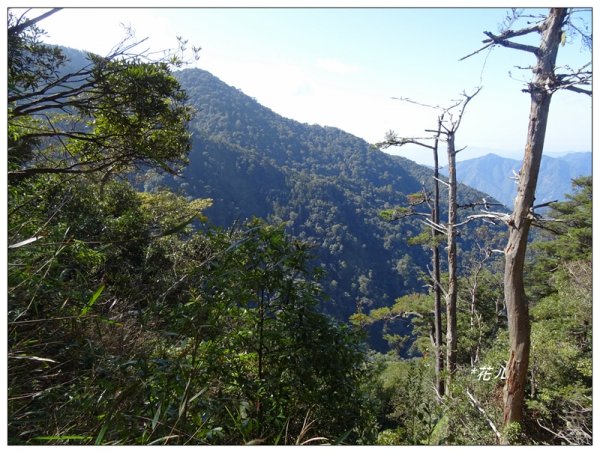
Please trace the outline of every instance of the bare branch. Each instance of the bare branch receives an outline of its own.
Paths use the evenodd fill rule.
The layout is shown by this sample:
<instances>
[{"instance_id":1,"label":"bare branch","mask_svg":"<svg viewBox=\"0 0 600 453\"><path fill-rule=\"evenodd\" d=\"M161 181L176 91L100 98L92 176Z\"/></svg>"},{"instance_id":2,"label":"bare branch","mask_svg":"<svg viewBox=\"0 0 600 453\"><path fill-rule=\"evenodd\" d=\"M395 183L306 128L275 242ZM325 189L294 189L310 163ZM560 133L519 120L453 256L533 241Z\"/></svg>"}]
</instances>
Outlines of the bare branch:
<instances>
[{"instance_id":1,"label":"bare branch","mask_svg":"<svg viewBox=\"0 0 600 453\"><path fill-rule=\"evenodd\" d=\"M523 28L519 30L507 30L503 32L499 35L494 35L490 32L483 32L491 38L481 41L485 43L491 42L495 44L495 40L504 40L512 38L519 36L523 36L534 32L539 33L541 32L541 24L539 23L529 27Z\"/></svg>"},{"instance_id":2,"label":"bare branch","mask_svg":"<svg viewBox=\"0 0 600 453\"><path fill-rule=\"evenodd\" d=\"M7 172L8 177L27 176L38 174L87 174L96 172L108 168L119 160L116 158L105 162L99 161L92 164L95 166L89 166L89 162L76 163L68 167L33 167ZM84 166L88 166L88 168L84 168Z\"/></svg>"},{"instance_id":3,"label":"bare branch","mask_svg":"<svg viewBox=\"0 0 600 453\"><path fill-rule=\"evenodd\" d=\"M428 218L421 220L421 222L439 232L443 234L447 234L447 230L445 226L440 224L435 223Z\"/></svg>"},{"instance_id":4,"label":"bare branch","mask_svg":"<svg viewBox=\"0 0 600 453\"><path fill-rule=\"evenodd\" d=\"M574 443L564 435L555 432L540 423L539 419L536 421L539 426L556 437L564 440L570 445L578 445Z\"/></svg>"},{"instance_id":5,"label":"bare branch","mask_svg":"<svg viewBox=\"0 0 600 453\"><path fill-rule=\"evenodd\" d=\"M583 88L579 85L587 86L591 86L592 80L592 70L585 70L592 64L589 61L587 64L577 70L573 70L569 67L565 65L564 69L570 71L569 73L560 73L555 75L556 82L555 83L555 90L562 89L570 90L571 91L582 94L592 95L592 90Z\"/></svg>"},{"instance_id":6,"label":"bare branch","mask_svg":"<svg viewBox=\"0 0 600 453\"><path fill-rule=\"evenodd\" d=\"M22 23L9 28L8 31L9 34L17 35L18 34L27 28L32 26L44 19L54 14L63 8L52 8L52 9L32 19L27 20Z\"/></svg>"},{"instance_id":7,"label":"bare branch","mask_svg":"<svg viewBox=\"0 0 600 453\"><path fill-rule=\"evenodd\" d=\"M383 211L379 216L384 216L385 220L392 222L400 220L406 218L414 216L427 217L430 215L426 213L422 213L406 208L407 209L404 213L402 209L396 208L390 216L390 218L387 218L387 211Z\"/></svg>"},{"instance_id":8,"label":"bare branch","mask_svg":"<svg viewBox=\"0 0 600 453\"><path fill-rule=\"evenodd\" d=\"M483 89L479 85L471 95L467 95L464 91L462 95L465 99L462 102L462 109L461 107L459 114L458 119L455 124L454 122L452 130L454 131L458 130L459 127L466 107L471 100Z\"/></svg>"},{"instance_id":9,"label":"bare branch","mask_svg":"<svg viewBox=\"0 0 600 453\"><path fill-rule=\"evenodd\" d=\"M501 221L504 223L509 224L511 220L510 215L504 213L492 212L485 212L487 213L476 214L468 216L464 221L459 223L454 226L459 227L467 224L475 220L482 220L486 219L494 221Z\"/></svg>"},{"instance_id":10,"label":"bare branch","mask_svg":"<svg viewBox=\"0 0 600 453\"><path fill-rule=\"evenodd\" d=\"M591 96L592 96L592 90L587 90L579 87L571 86L565 86L564 89L575 92L581 94L585 94Z\"/></svg>"},{"instance_id":11,"label":"bare branch","mask_svg":"<svg viewBox=\"0 0 600 453\"><path fill-rule=\"evenodd\" d=\"M401 318L405 318L410 316L414 316L422 319L425 317L422 313L416 312L406 311L402 311L395 314L393 315L386 320L390 321Z\"/></svg>"},{"instance_id":12,"label":"bare branch","mask_svg":"<svg viewBox=\"0 0 600 453\"><path fill-rule=\"evenodd\" d=\"M450 184L438 178L433 177L434 180L439 182L447 186L448 187L450 187Z\"/></svg>"},{"instance_id":13,"label":"bare branch","mask_svg":"<svg viewBox=\"0 0 600 453\"><path fill-rule=\"evenodd\" d=\"M435 137L410 138L398 137L395 133L387 132L386 139L382 142L375 143L375 147L385 149L394 146L403 146L407 144L413 144L424 147L430 149L434 149L434 145L429 145L419 141L420 140L433 140Z\"/></svg>"},{"instance_id":14,"label":"bare branch","mask_svg":"<svg viewBox=\"0 0 600 453\"><path fill-rule=\"evenodd\" d=\"M489 40L484 40L483 43L491 41L495 44L505 47L532 53L535 55L537 55L539 51L538 47L517 43L510 41L503 37L494 35L490 32L484 32L485 35L489 37Z\"/></svg>"},{"instance_id":15,"label":"bare branch","mask_svg":"<svg viewBox=\"0 0 600 453\"><path fill-rule=\"evenodd\" d=\"M481 48L475 51L470 54L463 57L458 60L458 61L462 61L470 57L475 55L480 52L494 45L494 43L489 43L487 44Z\"/></svg>"},{"instance_id":16,"label":"bare branch","mask_svg":"<svg viewBox=\"0 0 600 453\"><path fill-rule=\"evenodd\" d=\"M496 436L498 440L501 440L501 434L491 419L487 414L481 405L471 393L467 388L466 393L470 400L472 405L481 413L488 424Z\"/></svg>"},{"instance_id":17,"label":"bare branch","mask_svg":"<svg viewBox=\"0 0 600 453\"><path fill-rule=\"evenodd\" d=\"M434 284L436 286L441 290L445 298L447 295L447 293L442 284L436 279L434 274L432 270L427 266L428 273Z\"/></svg>"},{"instance_id":18,"label":"bare branch","mask_svg":"<svg viewBox=\"0 0 600 453\"><path fill-rule=\"evenodd\" d=\"M558 202L558 200L553 200L544 203L532 206L532 208L530 209L534 210L538 208L545 207Z\"/></svg>"},{"instance_id":19,"label":"bare branch","mask_svg":"<svg viewBox=\"0 0 600 453\"><path fill-rule=\"evenodd\" d=\"M484 207L485 211L489 211L489 207L492 206L504 206L500 203L492 202L488 201L484 196L480 201L476 201L462 205L458 205L459 208L469 208L474 209L475 207L482 206Z\"/></svg>"},{"instance_id":20,"label":"bare branch","mask_svg":"<svg viewBox=\"0 0 600 453\"><path fill-rule=\"evenodd\" d=\"M420 106L434 109L439 110L444 110L439 105L435 106L430 105L428 104L422 103L403 97L392 97L392 99L411 103Z\"/></svg>"}]
</instances>

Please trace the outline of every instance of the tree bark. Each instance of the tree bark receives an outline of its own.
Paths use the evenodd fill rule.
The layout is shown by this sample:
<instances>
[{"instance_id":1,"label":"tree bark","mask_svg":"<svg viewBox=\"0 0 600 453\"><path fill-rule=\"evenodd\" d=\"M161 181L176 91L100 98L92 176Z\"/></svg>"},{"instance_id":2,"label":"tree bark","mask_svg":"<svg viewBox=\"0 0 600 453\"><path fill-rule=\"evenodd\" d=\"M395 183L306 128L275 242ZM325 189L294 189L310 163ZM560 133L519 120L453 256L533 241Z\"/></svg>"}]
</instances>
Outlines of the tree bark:
<instances>
[{"instance_id":1,"label":"tree bark","mask_svg":"<svg viewBox=\"0 0 600 453\"><path fill-rule=\"evenodd\" d=\"M456 163L455 159L456 155L454 139L454 132L449 132L447 136L448 172L448 180L449 186L447 235L448 257L448 286L446 298L446 316L447 320L446 341L447 354L446 361L446 366L448 374L447 379L447 394L450 394L452 378L456 368L457 346L457 320L456 315L457 293L457 258L456 235L455 228L457 216L457 198L456 191L457 187L456 176Z\"/></svg>"},{"instance_id":2,"label":"tree bark","mask_svg":"<svg viewBox=\"0 0 600 453\"><path fill-rule=\"evenodd\" d=\"M434 285L434 311L435 351L436 357L435 364L436 388L439 396L443 396L445 392L444 386L444 382L441 376L444 368L444 363L442 339L442 306L441 301L442 295L440 275L440 259L439 246L437 242L437 238L440 233L434 228L432 228L433 243L433 255L432 259L433 263ZM434 165L434 203L432 211L432 220L435 225L439 225L439 173L438 150L439 137L441 129L441 119L438 120L438 131L433 149Z\"/></svg>"},{"instance_id":3,"label":"tree bark","mask_svg":"<svg viewBox=\"0 0 600 453\"><path fill-rule=\"evenodd\" d=\"M506 372L506 381L504 389L504 426L517 422L522 424L524 401L530 351L530 324L528 306L523 283L524 266L528 235L532 219L532 210L543 149L550 104L555 79L554 68L561 37L561 30L567 11L563 8L552 8L542 26L541 44L536 53L537 59L533 81L528 85L531 96L531 106L527 139L522 167L519 174L519 185L509 226L509 238L505 251L504 291L507 310L510 351Z\"/></svg>"}]
</instances>

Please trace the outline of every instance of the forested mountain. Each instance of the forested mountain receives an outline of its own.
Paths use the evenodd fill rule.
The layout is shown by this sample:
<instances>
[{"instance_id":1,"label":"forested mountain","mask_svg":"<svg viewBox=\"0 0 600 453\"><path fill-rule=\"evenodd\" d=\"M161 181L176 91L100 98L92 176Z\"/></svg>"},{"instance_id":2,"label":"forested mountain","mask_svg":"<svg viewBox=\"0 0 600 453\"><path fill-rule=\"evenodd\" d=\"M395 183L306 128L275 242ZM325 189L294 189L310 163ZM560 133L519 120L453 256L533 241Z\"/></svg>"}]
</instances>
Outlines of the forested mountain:
<instances>
[{"instance_id":1,"label":"forested mountain","mask_svg":"<svg viewBox=\"0 0 600 453\"><path fill-rule=\"evenodd\" d=\"M335 128L304 124L282 117L203 70L191 69L175 73L197 112L190 125L193 136L192 150L182 178L148 176L144 186L147 191L166 184L184 192L188 196L214 199L213 206L205 212L210 220L222 226L229 226L238 220L256 216L275 222L285 222L289 233L316 246L314 250L325 272L324 289L331 299L324 307L327 312L345 320L360 307L377 307L389 304L397 297L413 292L421 287L418 277L430 260L427 248L407 245L407 239L420 233L423 225L414 217L390 224L378 215L381 210L408 204L407 195L421 191L423 183L431 187L431 170L401 157L388 155L374 148L363 140ZM483 195L464 186L461 190L463 200L473 201Z\"/></svg>"},{"instance_id":2,"label":"forested mountain","mask_svg":"<svg viewBox=\"0 0 600 453\"><path fill-rule=\"evenodd\" d=\"M504 157L491 153L484 156L457 162L457 177L459 181L471 187L491 195L506 206L512 206L517 187L513 178L514 174L520 170L521 161ZM536 193L536 200L542 203L554 200L564 200L564 196L571 191L571 182L574 178L591 175L592 171L592 154L588 152L578 152L559 157L543 156L540 171ZM442 172L447 175L447 168L442 168Z\"/></svg>"},{"instance_id":3,"label":"forested mountain","mask_svg":"<svg viewBox=\"0 0 600 453\"><path fill-rule=\"evenodd\" d=\"M481 205L498 207L491 198L462 185L455 206L463 213L455 225L446 225L444 211L434 233L420 221L430 215L431 170L383 153L341 130L301 124L281 117L202 70L173 71L185 65L175 49L156 59L155 52L133 50L137 44L125 39L106 58L43 44L37 23L60 10L53 9L32 19L9 12L7 74L7 440L10 445L305 445L312 444L403 445L592 444L592 177L576 178L566 200L549 206L550 224L528 209L526 216L540 231L530 248L524 276L530 356L523 396L525 404L523 420L506 423L507 394L511 395L512 337L515 317L505 296L504 262L507 226L514 229L515 218L500 212L476 212ZM449 257L430 278L419 279L429 263L429 248ZM390 348L382 355L366 342L368 329ZM461 242L455 255L454 226ZM446 294L446 310L441 310L441 292Z\"/></svg>"}]
</instances>

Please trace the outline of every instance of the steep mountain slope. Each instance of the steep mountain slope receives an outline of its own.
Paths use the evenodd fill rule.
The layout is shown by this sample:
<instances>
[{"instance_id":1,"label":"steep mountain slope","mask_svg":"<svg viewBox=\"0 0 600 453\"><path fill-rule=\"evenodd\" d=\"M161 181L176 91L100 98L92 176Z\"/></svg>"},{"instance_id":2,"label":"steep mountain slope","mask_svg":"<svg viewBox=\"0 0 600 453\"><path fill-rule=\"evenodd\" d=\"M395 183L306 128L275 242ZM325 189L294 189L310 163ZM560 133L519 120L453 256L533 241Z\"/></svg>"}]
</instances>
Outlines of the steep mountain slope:
<instances>
[{"instance_id":1,"label":"steep mountain slope","mask_svg":"<svg viewBox=\"0 0 600 453\"><path fill-rule=\"evenodd\" d=\"M491 195L507 206L511 207L516 194L516 185L513 179L513 171L518 172L522 163L517 160L503 157L493 154L488 154L481 157L457 162L457 178L461 182ZM590 175L592 168L592 153L571 153L561 157L543 156L540 171L536 196L536 200L541 203L553 200L564 200L564 195L571 192L571 180L576 177ZM447 169L442 169L443 173L447 174Z\"/></svg>"},{"instance_id":2,"label":"steep mountain slope","mask_svg":"<svg viewBox=\"0 0 600 453\"><path fill-rule=\"evenodd\" d=\"M396 297L422 288L418 276L429 261L428 251L420 246L407 246L407 239L419 233L423 227L416 218L393 223L384 222L378 215L380 210L406 204L406 195L422 190L422 183L431 184L431 171L408 160L376 150L363 140L335 128L303 124L281 117L238 90L228 86L207 72L195 69L178 72L177 76L198 112L190 127L193 132L193 149L182 179L152 178L146 182L146 190L161 184L175 186L192 197L209 197L214 199L214 207L206 212L211 221L226 227L236 221L255 216L278 222L286 222L288 231L296 237L314 243L317 260L326 272L325 291L333 299L322 308L333 315L344 320L359 307L369 308L390 304ZM463 199L472 200L483 195L465 187L462 191Z\"/></svg>"}]
</instances>

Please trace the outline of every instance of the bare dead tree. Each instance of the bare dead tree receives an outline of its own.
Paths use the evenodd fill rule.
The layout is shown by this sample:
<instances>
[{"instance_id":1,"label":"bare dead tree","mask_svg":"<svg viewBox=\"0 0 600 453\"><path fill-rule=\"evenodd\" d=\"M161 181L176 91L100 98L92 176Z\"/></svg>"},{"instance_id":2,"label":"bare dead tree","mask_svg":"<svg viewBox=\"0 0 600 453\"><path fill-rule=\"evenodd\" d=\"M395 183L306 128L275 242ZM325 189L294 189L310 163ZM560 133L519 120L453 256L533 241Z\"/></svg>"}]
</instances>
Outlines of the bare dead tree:
<instances>
[{"instance_id":1,"label":"bare dead tree","mask_svg":"<svg viewBox=\"0 0 600 453\"><path fill-rule=\"evenodd\" d=\"M529 230L536 217L533 212L536 187L542 155L551 98L556 91L563 89L590 95L591 73L586 66L577 71L571 71L567 74L556 74L556 59L559 48L566 41L566 29L569 25L570 11L564 8L551 8L546 16L536 22L518 30L507 30L499 34L484 32L487 37L483 42L485 46L471 55L491 46L500 46L530 53L536 57L536 65L532 68L533 78L524 91L531 95L531 105L528 130L522 167L518 175L518 192L512 213L508 219L509 237L505 251L504 289L508 320L510 351L506 374L507 378L504 390L504 426L514 423L522 424L525 393L530 351L530 323L528 305L523 282L525 258ZM528 35L537 32L540 36L540 43L538 47L511 41L511 38Z\"/></svg>"},{"instance_id":2,"label":"bare dead tree","mask_svg":"<svg viewBox=\"0 0 600 453\"><path fill-rule=\"evenodd\" d=\"M438 118L438 126L436 130L425 130L432 134L435 141L435 146L424 144L421 139L409 138L400 138L388 133L387 142L383 143L388 146L396 145L415 144L434 150L435 169L438 170L437 159L437 145L440 140L446 142L447 146L448 165L449 171L448 182L441 181L437 170L434 177L437 197L439 201L439 188L438 181L444 183L448 188L448 219L445 225L441 224L439 217L439 204L435 206L435 214L425 221L432 229L434 236L440 233L446 234L447 238L448 270L448 286L445 292L446 300L446 389L445 393L449 394L453 376L456 370L457 350L457 297L458 299L456 228L458 217L456 166L456 154L462 150L457 150L455 144L455 136L460 125L467 105L480 91L482 87L477 87L471 96L463 92L461 99L454 102L450 107L444 108L422 104L405 98L399 99L415 104L440 110L441 114ZM441 293L436 295L439 299L439 307L436 300L436 333L441 331ZM439 280L439 254L438 262L434 264L434 288L440 287ZM441 356L436 356L436 370L440 366L439 377L441 373ZM443 385L440 378L437 383L438 394ZM435 341L441 346L441 337Z\"/></svg>"},{"instance_id":3,"label":"bare dead tree","mask_svg":"<svg viewBox=\"0 0 600 453\"><path fill-rule=\"evenodd\" d=\"M383 148L393 146L401 146L411 143L432 150L434 165L434 194L430 217L432 223L431 228L431 232L433 240L432 247L432 285L434 293L434 335L436 390L437 394L441 397L445 392L442 374L444 368L443 345L442 316L442 295L440 261L440 247L437 239L441 232L434 225L439 225L440 221L439 216L439 169L438 148L443 118L443 114L438 117L438 126L436 131L432 137L433 141L433 145L428 144L420 139L414 138L399 138L394 133L389 133L384 142L377 145Z\"/></svg>"},{"instance_id":4,"label":"bare dead tree","mask_svg":"<svg viewBox=\"0 0 600 453\"><path fill-rule=\"evenodd\" d=\"M458 218L456 167L456 154L462 150L457 150L455 144L456 133L460 126L467 104L480 92L481 86L470 95L463 93L463 99L446 110L448 121L441 124L447 145L448 165L448 221L446 226L448 242L448 285L446 297L446 318L447 322L446 335L446 349L447 393L450 394L453 376L456 370L457 350L457 301L458 295L457 266L456 226Z\"/></svg>"}]
</instances>

